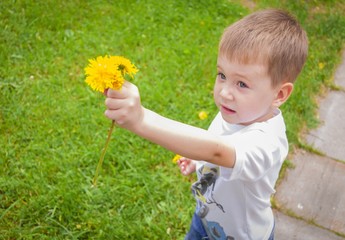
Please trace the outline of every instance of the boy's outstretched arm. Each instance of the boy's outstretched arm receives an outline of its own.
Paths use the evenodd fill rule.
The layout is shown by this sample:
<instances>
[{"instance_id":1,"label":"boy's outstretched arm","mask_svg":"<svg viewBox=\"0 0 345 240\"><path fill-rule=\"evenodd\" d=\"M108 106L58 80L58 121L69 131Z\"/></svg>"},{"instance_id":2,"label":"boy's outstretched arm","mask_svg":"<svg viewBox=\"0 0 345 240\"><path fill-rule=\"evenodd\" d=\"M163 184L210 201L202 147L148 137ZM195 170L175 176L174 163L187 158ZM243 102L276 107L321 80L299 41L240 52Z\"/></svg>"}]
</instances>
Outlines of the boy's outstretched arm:
<instances>
[{"instance_id":1,"label":"boy's outstretched arm","mask_svg":"<svg viewBox=\"0 0 345 240\"><path fill-rule=\"evenodd\" d=\"M215 135L203 129L195 127L166 118L154 112L144 108L141 104L140 99L140 95L137 87L129 82L125 82L120 91L110 89L105 93L107 97L105 103L107 107L105 114L108 118L115 120L119 126L125 128L142 137L178 154L191 159L207 161L225 167L233 167L235 163L235 149L224 142L221 137Z\"/></svg>"}]
</instances>

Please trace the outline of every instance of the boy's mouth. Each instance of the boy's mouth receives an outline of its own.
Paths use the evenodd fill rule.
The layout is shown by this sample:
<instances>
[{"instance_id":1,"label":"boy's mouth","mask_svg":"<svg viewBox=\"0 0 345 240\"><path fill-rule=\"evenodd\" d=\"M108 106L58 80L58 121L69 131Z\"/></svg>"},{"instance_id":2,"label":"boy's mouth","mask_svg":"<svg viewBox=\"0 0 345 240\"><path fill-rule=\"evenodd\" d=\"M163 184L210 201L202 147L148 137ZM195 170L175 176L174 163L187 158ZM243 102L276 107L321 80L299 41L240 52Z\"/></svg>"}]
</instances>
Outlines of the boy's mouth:
<instances>
[{"instance_id":1,"label":"boy's mouth","mask_svg":"<svg viewBox=\"0 0 345 240\"><path fill-rule=\"evenodd\" d=\"M221 107L221 109L224 113L231 114L233 114L237 112L235 111L234 110L224 106L223 104Z\"/></svg>"}]
</instances>

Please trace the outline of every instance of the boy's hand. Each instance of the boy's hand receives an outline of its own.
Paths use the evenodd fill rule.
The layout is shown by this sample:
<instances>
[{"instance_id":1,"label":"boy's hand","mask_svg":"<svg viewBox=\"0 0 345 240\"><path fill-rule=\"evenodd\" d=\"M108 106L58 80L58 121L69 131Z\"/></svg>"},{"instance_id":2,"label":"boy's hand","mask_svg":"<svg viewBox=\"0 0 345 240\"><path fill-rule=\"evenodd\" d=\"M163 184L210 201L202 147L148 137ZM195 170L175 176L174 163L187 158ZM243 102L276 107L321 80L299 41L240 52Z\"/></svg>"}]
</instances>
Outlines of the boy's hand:
<instances>
[{"instance_id":1,"label":"boy's hand","mask_svg":"<svg viewBox=\"0 0 345 240\"><path fill-rule=\"evenodd\" d=\"M139 125L143 118L144 112L143 108L141 105L140 96L138 88L133 84L126 81L122 86L121 90L115 90L109 89L105 91L106 98L105 103L107 109L105 112L106 117L113 120L121 127L126 128L130 130L133 130Z\"/></svg>"},{"instance_id":2,"label":"boy's hand","mask_svg":"<svg viewBox=\"0 0 345 240\"><path fill-rule=\"evenodd\" d=\"M186 176L191 174L191 173L195 172L196 168L196 165L194 161L190 159L183 157L181 157L177 162L179 167L182 174Z\"/></svg>"}]
</instances>

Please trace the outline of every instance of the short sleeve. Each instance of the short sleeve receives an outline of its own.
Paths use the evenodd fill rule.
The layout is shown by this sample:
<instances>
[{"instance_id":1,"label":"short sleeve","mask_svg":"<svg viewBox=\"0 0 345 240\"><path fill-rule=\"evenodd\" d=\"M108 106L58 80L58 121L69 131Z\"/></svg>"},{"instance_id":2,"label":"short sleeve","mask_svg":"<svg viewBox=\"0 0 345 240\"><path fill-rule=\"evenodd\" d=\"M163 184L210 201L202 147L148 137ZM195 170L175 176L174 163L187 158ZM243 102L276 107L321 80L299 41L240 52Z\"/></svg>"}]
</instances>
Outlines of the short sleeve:
<instances>
[{"instance_id":1,"label":"short sleeve","mask_svg":"<svg viewBox=\"0 0 345 240\"><path fill-rule=\"evenodd\" d=\"M231 141L236 150L236 161L233 169L221 167L221 176L227 180L235 180L237 179L245 181L256 181L266 174L267 171L275 165L280 165L287 153L284 146L288 143L281 142L284 139L279 139L275 136L260 130L252 130L232 138Z\"/></svg>"}]
</instances>

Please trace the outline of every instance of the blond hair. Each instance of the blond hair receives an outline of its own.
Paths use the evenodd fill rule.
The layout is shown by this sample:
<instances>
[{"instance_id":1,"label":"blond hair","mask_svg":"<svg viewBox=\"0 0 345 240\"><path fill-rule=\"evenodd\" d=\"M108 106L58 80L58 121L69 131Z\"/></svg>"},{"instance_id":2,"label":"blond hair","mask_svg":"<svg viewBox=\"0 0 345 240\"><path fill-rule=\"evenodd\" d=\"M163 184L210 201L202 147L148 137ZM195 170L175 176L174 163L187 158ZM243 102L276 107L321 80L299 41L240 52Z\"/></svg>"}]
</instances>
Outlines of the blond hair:
<instances>
[{"instance_id":1,"label":"blond hair","mask_svg":"<svg viewBox=\"0 0 345 240\"><path fill-rule=\"evenodd\" d=\"M295 18L283 10L270 9L256 12L249 15L229 26L224 32L221 39L219 47L219 54L224 56L230 61L237 61L246 64L260 62L268 67L268 74L272 80L272 87L282 82L294 82L302 69L307 57L308 47L308 40L305 32Z\"/></svg>"}]
</instances>

